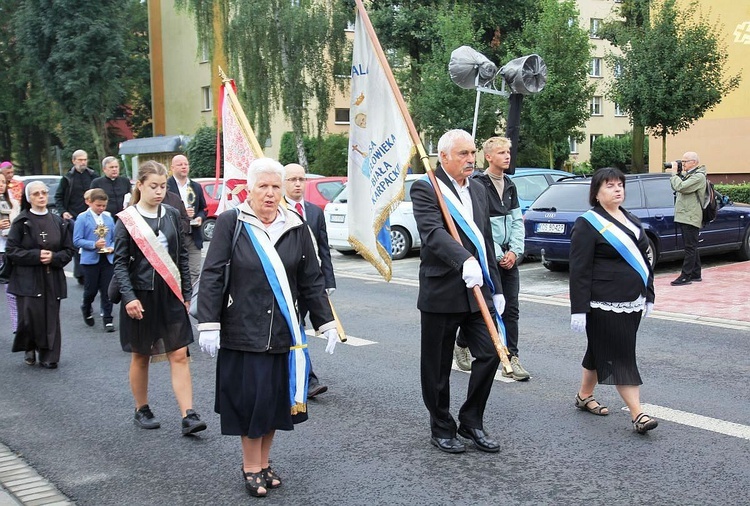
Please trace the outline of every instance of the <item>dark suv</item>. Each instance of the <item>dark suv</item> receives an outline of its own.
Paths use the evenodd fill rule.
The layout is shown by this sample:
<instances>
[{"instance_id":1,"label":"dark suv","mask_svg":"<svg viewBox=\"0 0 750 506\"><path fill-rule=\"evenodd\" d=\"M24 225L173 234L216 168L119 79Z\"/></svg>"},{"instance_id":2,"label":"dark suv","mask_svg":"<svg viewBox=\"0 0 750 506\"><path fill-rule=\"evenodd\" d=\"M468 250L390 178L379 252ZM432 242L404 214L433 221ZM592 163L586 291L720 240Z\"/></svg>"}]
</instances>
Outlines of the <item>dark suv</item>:
<instances>
[{"instance_id":1,"label":"dark suv","mask_svg":"<svg viewBox=\"0 0 750 506\"><path fill-rule=\"evenodd\" d=\"M564 270L568 267L571 231L576 218L589 209L588 199L590 178L563 180L553 184L541 194L524 216L526 236L524 254L541 258L543 265L550 270ZM659 261L681 258L684 254L682 239L674 220L674 195L669 182L669 174L635 174L626 176L626 196L623 207L639 218L642 222L649 240L649 258L653 266ZM699 248L701 254L737 251L741 260L750 260L750 205L727 202L718 212L717 218L701 230Z\"/></svg>"}]
</instances>

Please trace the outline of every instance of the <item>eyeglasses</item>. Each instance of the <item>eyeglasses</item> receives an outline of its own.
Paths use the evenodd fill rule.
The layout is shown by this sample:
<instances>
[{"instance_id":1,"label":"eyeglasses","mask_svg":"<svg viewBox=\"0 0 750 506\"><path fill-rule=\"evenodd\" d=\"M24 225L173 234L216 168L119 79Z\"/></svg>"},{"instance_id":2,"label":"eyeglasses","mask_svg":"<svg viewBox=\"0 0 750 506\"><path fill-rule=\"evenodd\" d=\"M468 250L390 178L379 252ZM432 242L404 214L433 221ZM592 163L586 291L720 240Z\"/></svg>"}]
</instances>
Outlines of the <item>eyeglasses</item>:
<instances>
[{"instance_id":1,"label":"eyeglasses","mask_svg":"<svg viewBox=\"0 0 750 506\"><path fill-rule=\"evenodd\" d=\"M684 164L690 162L696 162L696 160L692 160L692 159L690 160L679 160Z\"/></svg>"},{"instance_id":2,"label":"eyeglasses","mask_svg":"<svg viewBox=\"0 0 750 506\"><path fill-rule=\"evenodd\" d=\"M286 181L289 182L296 184L297 183L303 183L305 180L305 178L301 178L297 177L298 178L287 178Z\"/></svg>"},{"instance_id":3,"label":"eyeglasses","mask_svg":"<svg viewBox=\"0 0 750 506\"><path fill-rule=\"evenodd\" d=\"M31 191L31 196L37 197L39 196L46 195L49 193L48 190L40 190L32 192Z\"/></svg>"}]
</instances>

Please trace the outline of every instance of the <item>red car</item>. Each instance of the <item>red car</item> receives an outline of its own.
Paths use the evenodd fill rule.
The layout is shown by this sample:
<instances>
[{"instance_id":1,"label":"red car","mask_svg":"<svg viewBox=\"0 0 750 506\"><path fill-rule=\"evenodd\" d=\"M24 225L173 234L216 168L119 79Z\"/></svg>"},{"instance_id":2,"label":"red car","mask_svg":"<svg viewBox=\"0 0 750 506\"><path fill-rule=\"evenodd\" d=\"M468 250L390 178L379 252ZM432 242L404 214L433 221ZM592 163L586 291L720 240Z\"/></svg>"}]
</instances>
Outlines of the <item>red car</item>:
<instances>
[{"instance_id":1,"label":"red car","mask_svg":"<svg viewBox=\"0 0 750 506\"><path fill-rule=\"evenodd\" d=\"M347 180L344 176L324 177L309 173L306 182L305 199L323 209L341 189ZM224 188L223 179L219 179L219 183L217 186L215 178L194 178L193 180L202 185L207 205L207 218L202 225L202 232L205 240L210 241L213 234L213 228L215 224L216 215L216 211Z\"/></svg>"}]
</instances>

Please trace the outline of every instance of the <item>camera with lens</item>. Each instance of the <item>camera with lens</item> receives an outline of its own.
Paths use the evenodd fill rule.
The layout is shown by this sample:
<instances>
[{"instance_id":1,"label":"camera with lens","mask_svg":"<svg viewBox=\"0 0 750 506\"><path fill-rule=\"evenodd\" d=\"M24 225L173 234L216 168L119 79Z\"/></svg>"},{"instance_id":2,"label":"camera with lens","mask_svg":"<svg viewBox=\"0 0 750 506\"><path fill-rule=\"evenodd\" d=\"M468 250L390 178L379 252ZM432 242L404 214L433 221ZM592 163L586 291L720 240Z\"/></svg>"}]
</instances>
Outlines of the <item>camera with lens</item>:
<instances>
[{"instance_id":1,"label":"camera with lens","mask_svg":"<svg viewBox=\"0 0 750 506\"><path fill-rule=\"evenodd\" d=\"M677 173L679 174L681 173L683 169L681 160L677 160L673 163L675 163L677 167ZM672 162L668 162L664 163L664 169L667 169L665 170L671 169L672 165Z\"/></svg>"}]
</instances>

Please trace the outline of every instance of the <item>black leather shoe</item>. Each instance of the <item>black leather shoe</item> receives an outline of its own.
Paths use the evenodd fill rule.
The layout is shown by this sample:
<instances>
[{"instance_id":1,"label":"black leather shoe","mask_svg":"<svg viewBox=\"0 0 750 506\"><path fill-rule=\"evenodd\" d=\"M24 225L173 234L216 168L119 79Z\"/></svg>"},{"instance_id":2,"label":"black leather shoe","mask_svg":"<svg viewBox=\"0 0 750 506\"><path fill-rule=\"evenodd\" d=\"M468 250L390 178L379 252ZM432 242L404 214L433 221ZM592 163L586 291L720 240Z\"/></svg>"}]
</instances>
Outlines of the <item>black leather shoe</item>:
<instances>
[{"instance_id":1,"label":"black leather shoe","mask_svg":"<svg viewBox=\"0 0 750 506\"><path fill-rule=\"evenodd\" d=\"M671 282L670 284L674 286L678 286L691 284L691 282L690 278L683 276L681 276Z\"/></svg>"},{"instance_id":2,"label":"black leather shoe","mask_svg":"<svg viewBox=\"0 0 750 506\"><path fill-rule=\"evenodd\" d=\"M319 384L314 386L309 386L308 390L307 399L311 399L315 397L320 394L327 392L328 388L328 387L324 385Z\"/></svg>"},{"instance_id":3,"label":"black leather shoe","mask_svg":"<svg viewBox=\"0 0 750 506\"><path fill-rule=\"evenodd\" d=\"M49 369L56 369L58 366L59 365L55 362L40 362L39 364L42 368Z\"/></svg>"},{"instance_id":4,"label":"black leather shoe","mask_svg":"<svg viewBox=\"0 0 750 506\"><path fill-rule=\"evenodd\" d=\"M440 450L447 453L452 453L452 454L465 452L466 448L462 442L456 438L438 438L434 436L431 436L431 443L435 446Z\"/></svg>"},{"instance_id":5,"label":"black leather shoe","mask_svg":"<svg viewBox=\"0 0 750 506\"><path fill-rule=\"evenodd\" d=\"M698 276L700 277L691 277L691 281L694 282L700 282L702 281L702 277Z\"/></svg>"},{"instance_id":6,"label":"black leather shoe","mask_svg":"<svg viewBox=\"0 0 750 506\"><path fill-rule=\"evenodd\" d=\"M87 307L81 307L82 315L85 323L89 326L94 326L95 323L92 310L91 307L85 308Z\"/></svg>"},{"instance_id":7,"label":"black leather shoe","mask_svg":"<svg viewBox=\"0 0 750 506\"><path fill-rule=\"evenodd\" d=\"M458 434L463 437L472 440L478 450L486 452L494 453L499 451L500 447L499 443L491 439L484 433L482 429L468 428L462 426L458 428Z\"/></svg>"}]
</instances>

